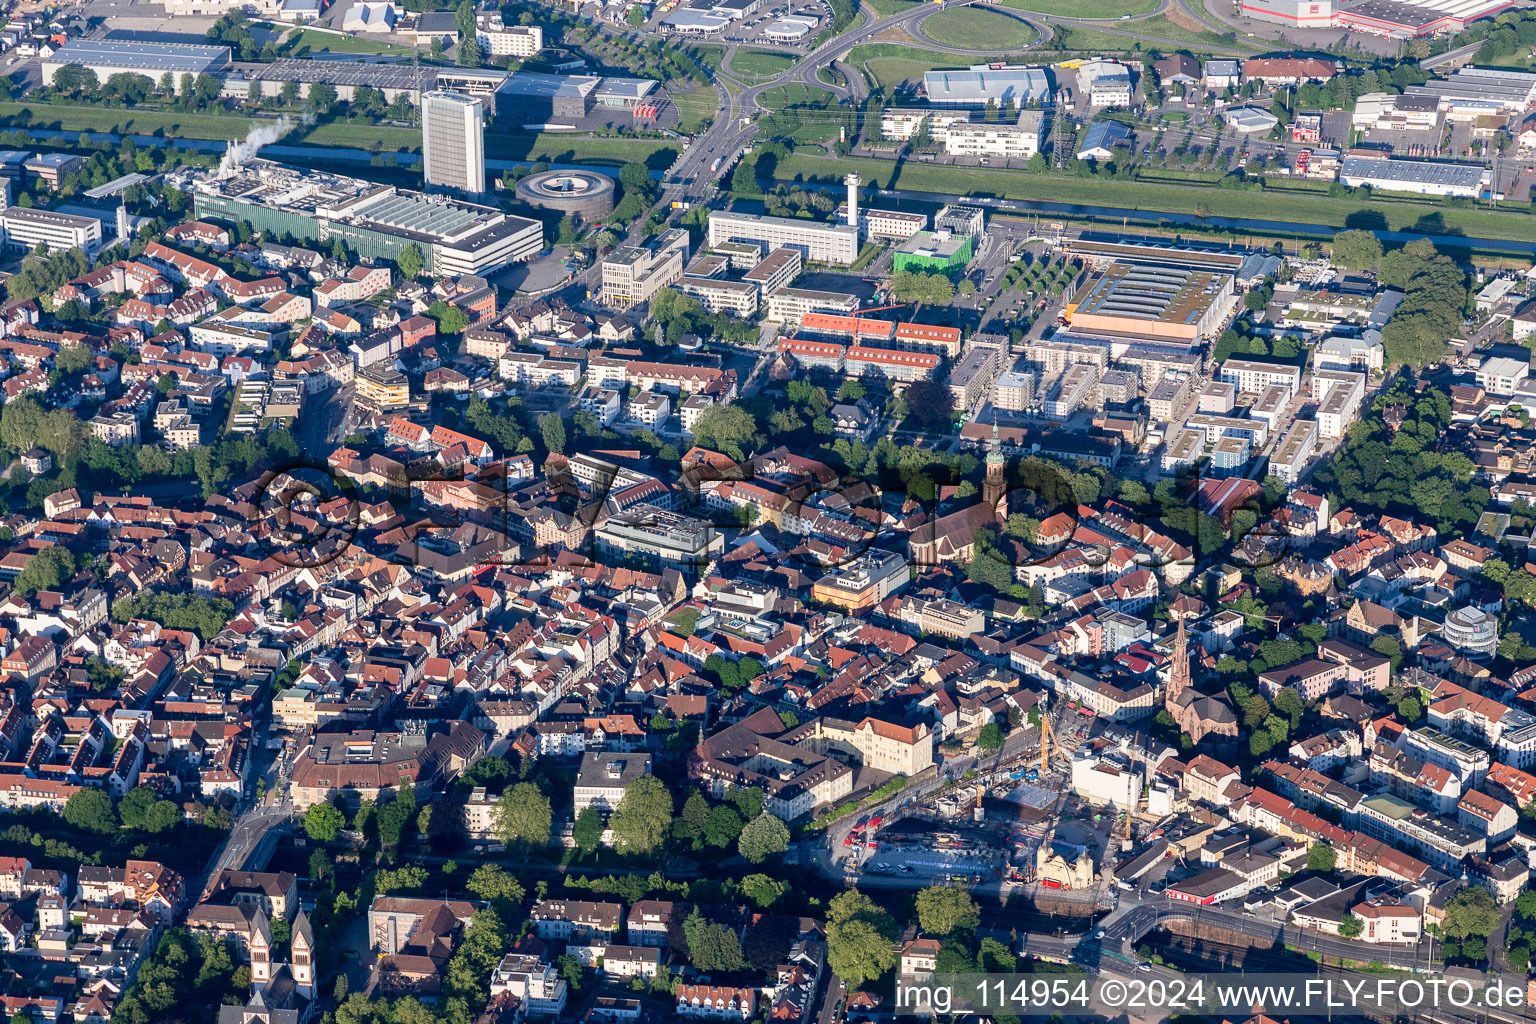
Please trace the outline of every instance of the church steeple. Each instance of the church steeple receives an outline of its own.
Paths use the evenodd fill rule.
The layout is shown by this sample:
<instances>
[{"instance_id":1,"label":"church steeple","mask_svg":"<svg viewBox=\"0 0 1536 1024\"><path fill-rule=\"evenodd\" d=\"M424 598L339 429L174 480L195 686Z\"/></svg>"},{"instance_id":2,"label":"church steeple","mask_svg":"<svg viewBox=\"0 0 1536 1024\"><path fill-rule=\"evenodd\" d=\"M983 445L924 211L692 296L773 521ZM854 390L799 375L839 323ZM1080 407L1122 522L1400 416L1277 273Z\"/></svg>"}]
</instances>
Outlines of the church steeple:
<instances>
[{"instance_id":1,"label":"church steeple","mask_svg":"<svg viewBox=\"0 0 1536 1024\"><path fill-rule=\"evenodd\" d=\"M304 911L300 909L293 923L291 943L290 970L296 986L302 994L308 998L313 998L314 989L313 958L314 935Z\"/></svg>"},{"instance_id":2,"label":"church steeple","mask_svg":"<svg viewBox=\"0 0 1536 1024\"><path fill-rule=\"evenodd\" d=\"M993 413L993 431L988 453L985 458L985 477L982 492L982 499L984 503L996 509L997 520L1001 521L1007 519L1005 470L1006 460L1002 452L995 407Z\"/></svg>"},{"instance_id":3,"label":"church steeple","mask_svg":"<svg viewBox=\"0 0 1536 1024\"><path fill-rule=\"evenodd\" d=\"M266 914L258 906L253 923L252 934L249 943L252 983L258 990L272 979L272 961L273 939Z\"/></svg>"},{"instance_id":4,"label":"church steeple","mask_svg":"<svg viewBox=\"0 0 1536 1024\"><path fill-rule=\"evenodd\" d=\"M1166 702L1175 702L1180 694L1192 684L1189 665L1187 635L1184 616L1179 614L1169 679L1167 686Z\"/></svg>"}]
</instances>

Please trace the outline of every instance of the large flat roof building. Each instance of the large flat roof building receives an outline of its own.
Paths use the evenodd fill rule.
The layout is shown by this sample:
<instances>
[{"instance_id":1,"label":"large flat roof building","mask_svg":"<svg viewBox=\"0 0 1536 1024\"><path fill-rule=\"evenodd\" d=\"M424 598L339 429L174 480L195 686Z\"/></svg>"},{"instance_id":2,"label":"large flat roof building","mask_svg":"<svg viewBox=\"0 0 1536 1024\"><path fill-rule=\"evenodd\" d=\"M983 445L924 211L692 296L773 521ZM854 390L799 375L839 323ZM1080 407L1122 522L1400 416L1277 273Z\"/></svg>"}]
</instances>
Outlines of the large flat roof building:
<instances>
[{"instance_id":1,"label":"large flat roof building","mask_svg":"<svg viewBox=\"0 0 1536 1024\"><path fill-rule=\"evenodd\" d=\"M498 112L505 112L509 115L537 120L556 118L579 119L590 113L595 102L595 95L603 79L593 76L557 75L520 71L509 76L496 92Z\"/></svg>"},{"instance_id":2,"label":"large flat roof building","mask_svg":"<svg viewBox=\"0 0 1536 1024\"><path fill-rule=\"evenodd\" d=\"M133 73L150 77L157 85L163 75L169 74L179 90L182 75L214 74L227 69L231 62L231 49L225 46L90 39L75 39L65 44L42 62L43 83L51 85L57 72L65 66L76 65L93 70L102 83L117 73Z\"/></svg>"},{"instance_id":3,"label":"large flat roof building","mask_svg":"<svg viewBox=\"0 0 1536 1024\"><path fill-rule=\"evenodd\" d=\"M768 296L766 307L766 319L772 322L796 324L807 314L818 312L847 315L856 311L859 306L858 296L852 294L788 287L779 289Z\"/></svg>"},{"instance_id":4,"label":"large flat roof building","mask_svg":"<svg viewBox=\"0 0 1536 1024\"><path fill-rule=\"evenodd\" d=\"M266 64L233 64L225 90L234 85L237 97L243 99L249 94L250 83L255 83L263 98L279 98L284 85L291 82L297 86L301 97L307 97L310 87L325 83L335 89L339 100L350 101L358 89L365 86L378 91L388 103L403 95L414 105L420 94L432 90L440 73L439 69L405 64L384 64L353 60L331 60L284 58ZM245 83L244 93L239 88L237 79Z\"/></svg>"},{"instance_id":5,"label":"large flat roof building","mask_svg":"<svg viewBox=\"0 0 1536 1024\"><path fill-rule=\"evenodd\" d=\"M1297 28L1328 28L1333 26L1337 11L1334 0L1240 0L1239 9L1242 15L1256 20L1287 25Z\"/></svg>"},{"instance_id":6,"label":"large flat roof building","mask_svg":"<svg viewBox=\"0 0 1536 1024\"><path fill-rule=\"evenodd\" d=\"M304 171L263 160L253 160L227 176L199 170L177 172L176 184L192 194L196 218L247 222L259 230L285 233L310 242L338 239L363 257L393 260L412 243L422 251L426 271L436 276L480 274L535 257L543 250L542 226L537 221L509 215L497 209L324 172Z\"/></svg>"},{"instance_id":7,"label":"large flat roof building","mask_svg":"<svg viewBox=\"0 0 1536 1024\"><path fill-rule=\"evenodd\" d=\"M1022 108L1033 102L1044 105L1052 95L1049 77L1043 69L1015 65L977 64L965 69L935 69L924 74L924 87L930 103L939 106L984 108L990 99L1001 108L1011 101L1016 108Z\"/></svg>"},{"instance_id":8,"label":"large flat roof building","mask_svg":"<svg viewBox=\"0 0 1536 1024\"><path fill-rule=\"evenodd\" d=\"M1447 78L1437 78L1423 85L1409 86L1403 97L1429 97L1451 117L1476 115L1482 113L1498 113L1521 114L1536 100L1536 74L1512 70L1463 67Z\"/></svg>"},{"instance_id":9,"label":"large flat roof building","mask_svg":"<svg viewBox=\"0 0 1536 1024\"><path fill-rule=\"evenodd\" d=\"M1368 186L1389 191L1410 192L1427 195L1475 198L1480 194L1489 172L1483 165L1461 164L1355 156L1346 156L1342 162L1339 181L1351 187Z\"/></svg>"},{"instance_id":10,"label":"large flat roof building","mask_svg":"<svg viewBox=\"0 0 1536 1024\"><path fill-rule=\"evenodd\" d=\"M51 250L79 248L90 254L102 243L102 221L96 218L31 208L11 207L0 211L0 235L6 248L12 250L32 250L40 241Z\"/></svg>"},{"instance_id":11,"label":"large flat roof building","mask_svg":"<svg viewBox=\"0 0 1536 1024\"><path fill-rule=\"evenodd\" d=\"M945 151L952 155L996 156L1005 158L1028 159L1039 152L1044 132L1044 114L1038 110L1026 110L1021 112L1015 124L962 123L951 126L944 139Z\"/></svg>"},{"instance_id":12,"label":"large flat roof building","mask_svg":"<svg viewBox=\"0 0 1536 1024\"><path fill-rule=\"evenodd\" d=\"M1075 331L1100 331L1151 336L1159 339L1193 341L1209 336L1231 310L1236 300L1231 274L1115 262L1098 277L1086 283L1064 310Z\"/></svg>"},{"instance_id":13,"label":"large flat roof building","mask_svg":"<svg viewBox=\"0 0 1536 1024\"><path fill-rule=\"evenodd\" d=\"M796 249L806 261L850 265L856 260L859 250L859 228L845 223L827 223L741 213L717 211L709 215L708 243L712 247L724 242L743 242L757 245L768 251L780 248Z\"/></svg>"},{"instance_id":14,"label":"large flat roof building","mask_svg":"<svg viewBox=\"0 0 1536 1024\"><path fill-rule=\"evenodd\" d=\"M601 284L600 299L604 304L619 308L628 308L648 301L657 291L676 282L682 277L688 252L688 234L685 228L673 228L643 247L626 246L617 248L606 256L601 265Z\"/></svg>"}]
</instances>

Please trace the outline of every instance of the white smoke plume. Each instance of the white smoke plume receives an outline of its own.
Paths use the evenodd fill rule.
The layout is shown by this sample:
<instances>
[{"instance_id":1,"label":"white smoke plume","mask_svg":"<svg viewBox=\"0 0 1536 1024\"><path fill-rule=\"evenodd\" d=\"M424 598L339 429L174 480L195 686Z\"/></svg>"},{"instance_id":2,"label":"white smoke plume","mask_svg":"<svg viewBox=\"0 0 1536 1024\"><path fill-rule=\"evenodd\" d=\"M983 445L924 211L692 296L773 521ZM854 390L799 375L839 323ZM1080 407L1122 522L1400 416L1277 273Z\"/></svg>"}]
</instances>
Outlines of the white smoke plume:
<instances>
[{"instance_id":1,"label":"white smoke plume","mask_svg":"<svg viewBox=\"0 0 1536 1024\"><path fill-rule=\"evenodd\" d=\"M277 122L259 125L253 128L244 140L230 144L221 161L219 172L220 177L227 177L233 174L250 159L255 158L261 148L276 142L298 127L306 127L314 121L313 115L306 115L301 121L284 115Z\"/></svg>"}]
</instances>

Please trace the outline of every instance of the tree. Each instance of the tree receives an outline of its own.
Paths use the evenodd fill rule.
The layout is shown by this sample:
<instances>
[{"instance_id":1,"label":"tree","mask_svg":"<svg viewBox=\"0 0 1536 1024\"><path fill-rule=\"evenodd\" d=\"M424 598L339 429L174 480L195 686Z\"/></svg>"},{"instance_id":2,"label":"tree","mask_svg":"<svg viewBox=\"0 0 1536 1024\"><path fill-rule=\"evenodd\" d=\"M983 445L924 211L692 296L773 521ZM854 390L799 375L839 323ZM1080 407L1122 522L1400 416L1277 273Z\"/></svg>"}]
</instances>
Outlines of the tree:
<instances>
[{"instance_id":1,"label":"tree","mask_svg":"<svg viewBox=\"0 0 1536 1024\"><path fill-rule=\"evenodd\" d=\"M1003 728L996 722L990 722L979 731L976 742L976 748L987 751L1000 749L1003 745L1004 739Z\"/></svg>"},{"instance_id":2,"label":"tree","mask_svg":"<svg viewBox=\"0 0 1536 1024\"><path fill-rule=\"evenodd\" d=\"M596 807L589 805L576 817L573 828L573 839L578 850L585 854L590 854L596 851L600 845L606 826L601 813Z\"/></svg>"},{"instance_id":3,"label":"tree","mask_svg":"<svg viewBox=\"0 0 1536 1024\"><path fill-rule=\"evenodd\" d=\"M678 839L691 841L696 849L701 842L710 807L709 803L700 791L694 790L686 799L673 827L674 834Z\"/></svg>"},{"instance_id":4,"label":"tree","mask_svg":"<svg viewBox=\"0 0 1536 1024\"><path fill-rule=\"evenodd\" d=\"M162 833L175 827L182 819L182 811L178 804L169 800L161 799L151 788L140 786L131 791L120 801L118 811L124 825L135 830L152 834Z\"/></svg>"},{"instance_id":5,"label":"tree","mask_svg":"<svg viewBox=\"0 0 1536 1024\"><path fill-rule=\"evenodd\" d=\"M72 795L65 804L64 818L71 826L98 834L106 835L117 831L119 823L110 797L100 789L84 788Z\"/></svg>"},{"instance_id":6,"label":"tree","mask_svg":"<svg viewBox=\"0 0 1536 1024\"><path fill-rule=\"evenodd\" d=\"M1371 649L1376 653L1388 658L1391 662L1391 669L1394 674L1401 665L1404 658L1404 653L1400 641L1394 636L1383 634L1373 638L1370 645Z\"/></svg>"},{"instance_id":7,"label":"tree","mask_svg":"<svg viewBox=\"0 0 1536 1024\"><path fill-rule=\"evenodd\" d=\"M1336 853L1331 847L1323 843L1317 843L1308 850L1307 859L1307 866L1309 870L1324 873L1333 872L1336 861Z\"/></svg>"},{"instance_id":8,"label":"tree","mask_svg":"<svg viewBox=\"0 0 1536 1024\"><path fill-rule=\"evenodd\" d=\"M833 898L829 904L827 932L828 964L849 989L857 989L867 981L878 978L895 965L897 958L893 945L897 936L895 923L890 915L857 890L848 890Z\"/></svg>"},{"instance_id":9,"label":"tree","mask_svg":"<svg viewBox=\"0 0 1536 1024\"><path fill-rule=\"evenodd\" d=\"M709 847L724 848L736 842L743 830L744 821L739 813L733 808L721 804L711 808L707 816L703 832L704 841Z\"/></svg>"},{"instance_id":10,"label":"tree","mask_svg":"<svg viewBox=\"0 0 1536 1024\"><path fill-rule=\"evenodd\" d=\"M395 259L395 265L403 281L412 281L422 272L424 261L422 251L415 242L406 245L397 255Z\"/></svg>"},{"instance_id":11,"label":"tree","mask_svg":"<svg viewBox=\"0 0 1536 1024\"><path fill-rule=\"evenodd\" d=\"M935 273L922 273L903 270L898 270L891 276L891 296L898 301L940 305L950 302L954 296L954 285L946 275Z\"/></svg>"},{"instance_id":12,"label":"tree","mask_svg":"<svg viewBox=\"0 0 1536 1024\"><path fill-rule=\"evenodd\" d=\"M414 814L414 802L408 805L397 798L379 809L377 819L378 834L382 846L392 851L402 844L407 828Z\"/></svg>"},{"instance_id":13,"label":"tree","mask_svg":"<svg viewBox=\"0 0 1536 1024\"><path fill-rule=\"evenodd\" d=\"M85 344L77 343L65 346L55 356L55 368L65 375L70 376L82 372L94 362L95 352Z\"/></svg>"},{"instance_id":14,"label":"tree","mask_svg":"<svg viewBox=\"0 0 1536 1024\"><path fill-rule=\"evenodd\" d=\"M541 436L547 449L552 453L563 455L567 440L566 430L563 421L557 413L550 412L541 416L538 422Z\"/></svg>"},{"instance_id":15,"label":"tree","mask_svg":"<svg viewBox=\"0 0 1536 1024\"><path fill-rule=\"evenodd\" d=\"M1471 885L1458 891L1447 903L1442 932L1459 942L1473 936L1484 939L1493 932L1499 922L1499 912L1491 893L1481 886Z\"/></svg>"},{"instance_id":16,"label":"tree","mask_svg":"<svg viewBox=\"0 0 1536 1024\"><path fill-rule=\"evenodd\" d=\"M1347 913L1341 918L1338 933L1342 938L1351 939L1359 937L1363 931L1363 921L1351 913Z\"/></svg>"},{"instance_id":17,"label":"tree","mask_svg":"<svg viewBox=\"0 0 1536 1024\"><path fill-rule=\"evenodd\" d=\"M643 775L628 785L610 821L618 847L629 854L648 855L660 850L671 828L672 820L672 795L665 785L653 775Z\"/></svg>"},{"instance_id":18,"label":"tree","mask_svg":"<svg viewBox=\"0 0 1536 1024\"><path fill-rule=\"evenodd\" d=\"M552 810L548 798L532 783L522 782L505 791L499 799L494 818L494 831L506 844L526 847L540 847L549 844L552 824Z\"/></svg>"},{"instance_id":19,"label":"tree","mask_svg":"<svg viewBox=\"0 0 1536 1024\"><path fill-rule=\"evenodd\" d=\"M646 20L644 9L638 4L631 7L627 16L627 21L630 26L634 28L639 28L644 25Z\"/></svg>"},{"instance_id":20,"label":"tree","mask_svg":"<svg viewBox=\"0 0 1536 1024\"><path fill-rule=\"evenodd\" d=\"M99 90L99 80L96 71L81 65L70 64L56 70L51 84L56 91L70 93L76 95L93 95Z\"/></svg>"},{"instance_id":21,"label":"tree","mask_svg":"<svg viewBox=\"0 0 1536 1024\"><path fill-rule=\"evenodd\" d=\"M427 315L435 321L439 334L460 334L471 325L471 320L468 312L458 306L449 304L441 300L436 300L429 305Z\"/></svg>"},{"instance_id":22,"label":"tree","mask_svg":"<svg viewBox=\"0 0 1536 1024\"><path fill-rule=\"evenodd\" d=\"M1380 241L1373 232L1366 230L1347 230L1336 235L1333 242L1330 259L1332 263L1345 269L1366 270L1374 270L1383 256L1383 248Z\"/></svg>"},{"instance_id":23,"label":"tree","mask_svg":"<svg viewBox=\"0 0 1536 1024\"><path fill-rule=\"evenodd\" d=\"M720 451L739 461L745 461L748 450L755 446L757 424L753 416L737 405L717 403L705 409L696 420L693 433L696 444L702 447Z\"/></svg>"},{"instance_id":24,"label":"tree","mask_svg":"<svg viewBox=\"0 0 1536 1024\"><path fill-rule=\"evenodd\" d=\"M380 895L395 893L417 893L423 890L428 878L428 873L425 868L414 865L407 865L397 869L381 869L374 875L376 892Z\"/></svg>"},{"instance_id":25,"label":"tree","mask_svg":"<svg viewBox=\"0 0 1536 1024\"><path fill-rule=\"evenodd\" d=\"M738 842L738 852L751 863L758 864L773 856L787 852L790 835L789 830L780 819L768 812L762 812L742 829Z\"/></svg>"},{"instance_id":26,"label":"tree","mask_svg":"<svg viewBox=\"0 0 1536 1024\"><path fill-rule=\"evenodd\" d=\"M158 797L154 790L146 786L137 786L123 796L118 805L118 812L124 825L133 829L141 829L146 816Z\"/></svg>"},{"instance_id":27,"label":"tree","mask_svg":"<svg viewBox=\"0 0 1536 1024\"><path fill-rule=\"evenodd\" d=\"M905 403L912 417L924 426L931 427L942 424L947 426L954 408L952 392L948 384L937 380L925 379L913 383L905 393Z\"/></svg>"},{"instance_id":28,"label":"tree","mask_svg":"<svg viewBox=\"0 0 1536 1024\"><path fill-rule=\"evenodd\" d=\"M750 874L741 879L741 892L760 909L767 910L780 900L788 888L786 883L778 881L765 874Z\"/></svg>"},{"instance_id":29,"label":"tree","mask_svg":"<svg viewBox=\"0 0 1536 1024\"><path fill-rule=\"evenodd\" d=\"M322 114L329 112L335 105L337 101L337 94L335 88L327 83L322 82L311 85L308 100L308 106L312 111Z\"/></svg>"},{"instance_id":30,"label":"tree","mask_svg":"<svg viewBox=\"0 0 1536 1024\"><path fill-rule=\"evenodd\" d=\"M784 956L796 936L797 930L793 919L785 915L764 915L747 931L743 944L743 951L749 965L758 971L768 971L783 961Z\"/></svg>"},{"instance_id":31,"label":"tree","mask_svg":"<svg viewBox=\"0 0 1536 1024\"><path fill-rule=\"evenodd\" d=\"M964 889L951 886L933 886L920 891L917 895L915 902L920 929L925 933L943 938L959 930L972 931L979 925L979 907Z\"/></svg>"},{"instance_id":32,"label":"tree","mask_svg":"<svg viewBox=\"0 0 1536 1024\"><path fill-rule=\"evenodd\" d=\"M735 931L727 926L708 921L700 921L689 930L688 949L690 960L695 967L702 971L713 971L729 972L740 970L745 966L741 945Z\"/></svg>"},{"instance_id":33,"label":"tree","mask_svg":"<svg viewBox=\"0 0 1536 1024\"><path fill-rule=\"evenodd\" d=\"M480 899L490 902L502 901L511 906L521 904L526 894L525 889L516 877L499 866L492 864L484 864L477 868L465 883L466 890Z\"/></svg>"},{"instance_id":34,"label":"tree","mask_svg":"<svg viewBox=\"0 0 1536 1024\"><path fill-rule=\"evenodd\" d=\"M1419 367L1442 358L1449 350L1448 339L1459 332L1467 298L1466 274L1451 258L1438 252L1428 239L1419 239L1381 257L1379 275L1381 284L1404 291L1404 298L1383 333L1387 361L1394 366L1404 364Z\"/></svg>"},{"instance_id":35,"label":"tree","mask_svg":"<svg viewBox=\"0 0 1536 1024\"><path fill-rule=\"evenodd\" d=\"M75 559L69 550L61 545L52 545L31 556L14 581L14 588L17 595L26 596L40 590L56 590L75 576L76 568Z\"/></svg>"},{"instance_id":36,"label":"tree","mask_svg":"<svg viewBox=\"0 0 1536 1024\"><path fill-rule=\"evenodd\" d=\"M42 447L61 460L86 447L87 431L81 419L70 408L45 411L35 396L28 394L7 402L0 410L0 442L18 454L35 447ZM25 268L7 282L7 290L13 299L17 296L16 283L26 275ZM81 265L76 263L61 263L62 269L72 270ZM49 292L61 281L48 284Z\"/></svg>"},{"instance_id":37,"label":"tree","mask_svg":"<svg viewBox=\"0 0 1536 1024\"><path fill-rule=\"evenodd\" d=\"M1291 728L1297 728L1305 711L1305 707L1300 698L1293 689L1283 688L1276 693L1274 700L1274 706L1275 710L1285 715L1289 720Z\"/></svg>"}]
</instances>

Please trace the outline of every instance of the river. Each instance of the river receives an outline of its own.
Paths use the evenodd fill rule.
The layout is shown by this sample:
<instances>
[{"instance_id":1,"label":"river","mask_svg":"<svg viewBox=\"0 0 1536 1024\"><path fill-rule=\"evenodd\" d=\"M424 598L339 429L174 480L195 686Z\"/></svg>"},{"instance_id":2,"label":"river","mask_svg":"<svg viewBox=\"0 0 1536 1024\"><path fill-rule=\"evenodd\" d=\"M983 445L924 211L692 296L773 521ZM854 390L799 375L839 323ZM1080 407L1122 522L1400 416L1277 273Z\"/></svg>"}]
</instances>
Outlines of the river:
<instances>
[{"instance_id":1,"label":"river","mask_svg":"<svg viewBox=\"0 0 1536 1024\"><path fill-rule=\"evenodd\" d=\"M1326 225L1241 218L1205 217L1189 214L1078 204L979 197L963 200L998 213L1037 214L1153 226L1174 225L1330 240L1340 229ZM1439 247L1469 249L1536 260L1536 242L1371 229L1382 242L1404 242L1427 238ZM357 148L274 144L261 148L261 156L277 159L333 160L368 167L376 156L393 156L401 166L415 166L421 159L418 154L397 152L377 154ZM225 141L130 135L136 145L167 146L207 153L222 153L230 145ZM880 199L936 206L955 202L956 196L902 189L879 191ZM39 140L78 141L80 132L29 128L28 133ZM614 174L614 168L607 166L556 163L552 168ZM535 162L487 158L485 167L496 172ZM843 196L844 185L798 182L803 189L815 189ZM124 137L116 133L90 133L91 139L116 143ZM659 180L665 172L652 169L651 176Z\"/></svg>"},{"instance_id":2,"label":"river","mask_svg":"<svg viewBox=\"0 0 1536 1024\"><path fill-rule=\"evenodd\" d=\"M977 197L960 201L983 207L995 213L1038 214L1154 226L1173 225L1329 240L1342 229L1327 225L1239 218L1203 217L1191 214L1041 201ZM1494 239L1457 235L1442 235L1380 229L1370 229L1383 242L1405 242L1427 238L1438 247L1470 249L1536 260L1536 241ZM880 205L899 207L903 202L936 206L956 202L955 197L937 193L900 189L881 189L878 193ZM845 194L845 185L797 182L802 189L817 189L840 197Z\"/></svg>"},{"instance_id":3,"label":"river","mask_svg":"<svg viewBox=\"0 0 1536 1024\"><path fill-rule=\"evenodd\" d=\"M331 160L368 166L376 156L393 156L400 166L408 167L418 165L421 160L420 154L396 152L375 153L358 148L303 145L287 145L279 143L262 147L258 154L269 159L283 159ZM141 146L170 147L194 152L223 153L230 144L225 141L134 134L126 136L108 132L88 132L92 141L117 143L126 138ZM78 142L81 132L50 129L11 129L26 132L39 141L65 143ZM498 171L510 170L519 166L527 167L537 161L488 158L485 162L488 169ZM555 163L551 167L562 170L580 170L613 175L617 169L610 166ZM652 169L651 176L659 181L664 172Z\"/></svg>"}]
</instances>

